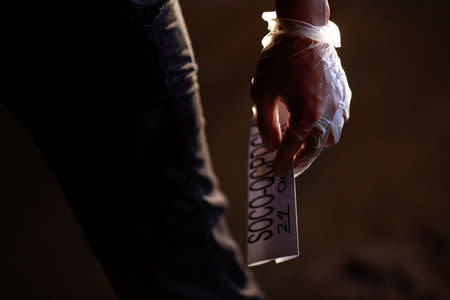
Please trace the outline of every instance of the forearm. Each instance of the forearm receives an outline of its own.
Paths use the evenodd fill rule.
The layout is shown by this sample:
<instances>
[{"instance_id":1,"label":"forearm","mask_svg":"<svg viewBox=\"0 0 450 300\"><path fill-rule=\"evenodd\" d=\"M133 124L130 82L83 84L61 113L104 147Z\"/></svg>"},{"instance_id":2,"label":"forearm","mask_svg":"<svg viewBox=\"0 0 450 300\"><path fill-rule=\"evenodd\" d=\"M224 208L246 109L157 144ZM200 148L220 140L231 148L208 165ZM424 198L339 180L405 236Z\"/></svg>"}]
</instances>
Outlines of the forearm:
<instances>
[{"instance_id":1,"label":"forearm","mask_svg":"<svg viewBox=\"0 0 450 300\"><path fill-rule=\"evenodd\" d=\"M328 2L328 0L276 0L276 6L277 14L279 18L287 18L301 20L317 26L322 26L327 24L329 18L330 12Z\"/></svg>"}]
</instances>

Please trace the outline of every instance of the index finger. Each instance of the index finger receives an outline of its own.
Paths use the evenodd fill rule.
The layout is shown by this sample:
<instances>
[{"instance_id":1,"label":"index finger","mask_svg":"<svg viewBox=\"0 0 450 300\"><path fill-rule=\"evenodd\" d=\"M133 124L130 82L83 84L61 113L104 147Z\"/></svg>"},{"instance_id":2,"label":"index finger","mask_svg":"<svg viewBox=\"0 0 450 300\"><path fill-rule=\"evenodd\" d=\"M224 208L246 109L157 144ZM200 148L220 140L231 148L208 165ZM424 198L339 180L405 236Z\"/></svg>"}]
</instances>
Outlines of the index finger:
<instances>
[{"instance_id":1,"label":"index finger","mask_svg":"<svg viewBox=\"0 0 450 300\"><path fill-rule=\"evenodd\" d=\"M292 163L295 155L299 150L303 143L303 137L298 134L289 126L285 131L282 141L278 149L274 164L274 175L279 176L283 174Z\"/></svg>"},{"instance_id":2,"label":"index finger","mask_svg":"<svg viewBox=\"0 0 450 300\"><path fill-rule=\"evenodd\" d=\"M314 115L310 115L309 118L299 116L299 114L293 113L291 112L289 123L284 135L276 156L274 166L274 174L279 176L285 172L290 165L292 165L294 157L299 151L303 144L308 138L311 132L316 120L318 117Z\"/></svg>"}]
</instances>

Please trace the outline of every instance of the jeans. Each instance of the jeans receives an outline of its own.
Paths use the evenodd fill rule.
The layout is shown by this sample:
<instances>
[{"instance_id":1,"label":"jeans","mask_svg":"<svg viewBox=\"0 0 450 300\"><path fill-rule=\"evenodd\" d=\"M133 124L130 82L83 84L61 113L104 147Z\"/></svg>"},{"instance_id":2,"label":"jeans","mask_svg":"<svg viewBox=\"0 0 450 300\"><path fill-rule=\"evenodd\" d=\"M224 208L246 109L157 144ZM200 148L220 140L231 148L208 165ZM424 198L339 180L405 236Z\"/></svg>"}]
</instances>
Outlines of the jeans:
<instances>
[{"instance_id":1,"label":"jeans","mask_svg":"<svg viewBox=\"0 0 450 300\"><path fill-rule=\"evenodd\" d=\"M142 299L150 297L192 299L260 299L261 295L251 275L244 267L239 248L228 232L223 215L227 200L218 188L208 153L197 79L197 67L178 1L140 1L110 0L95 14L86 9L81 9L69 17L65 14L50 27L36 23L40 43L29 54L18 59L16 65L12 65L7 99L4 104L28 130L41 150L61 186L110 282L121 299ZM61 35L56 27L65 31Z\"/></svg>"}]
</instances>

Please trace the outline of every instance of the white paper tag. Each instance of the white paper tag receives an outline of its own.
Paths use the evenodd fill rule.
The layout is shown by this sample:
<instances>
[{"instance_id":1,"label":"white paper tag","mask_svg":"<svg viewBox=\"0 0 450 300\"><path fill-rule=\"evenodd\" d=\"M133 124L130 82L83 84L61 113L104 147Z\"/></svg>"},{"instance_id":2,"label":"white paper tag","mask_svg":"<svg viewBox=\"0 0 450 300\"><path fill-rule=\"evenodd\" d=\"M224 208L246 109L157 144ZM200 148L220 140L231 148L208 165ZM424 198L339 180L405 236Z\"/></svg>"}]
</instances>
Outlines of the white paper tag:
<instances>
[{"instance_id":1,"label":"white paper tag","mask_svg":"<svg viewBox=\"0 0 450 300\"><path fill-rule=\"evenodd\" d=\"M250 267L266 263L273 260L277 263L283 262L296 257L299 255L295 180L293 167L289 169L285 175L278 177L273 175L273 161L277 152L268 152L262 143L256 123L252 122L249 145L248 160L248 215L247 262ZM279 104L279 121L284 129L288 119L289 114L284 104Z\"/></svg>"}]
</instances>

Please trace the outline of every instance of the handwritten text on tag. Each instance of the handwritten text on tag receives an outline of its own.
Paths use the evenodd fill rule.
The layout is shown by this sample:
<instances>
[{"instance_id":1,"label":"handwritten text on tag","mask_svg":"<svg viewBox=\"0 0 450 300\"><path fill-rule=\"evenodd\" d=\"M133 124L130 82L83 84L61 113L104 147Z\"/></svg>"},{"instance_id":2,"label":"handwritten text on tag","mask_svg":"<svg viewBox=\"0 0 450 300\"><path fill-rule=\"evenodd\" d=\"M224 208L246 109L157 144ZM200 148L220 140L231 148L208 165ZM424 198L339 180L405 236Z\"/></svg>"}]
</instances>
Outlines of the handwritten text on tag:
<instances>
[{"instance_id":1,"label":"handwritten text on tag","mask_svg":"<svg viewBox=\"0 0 450 300\"><path fill-rule=\"evenodd\" d=\"M249 143L248 172L248 233L247 237L248 247L248 266L254 266L274 260L278 263L297 257L299 252L298 243L297 214L294 171L291 167L282 177L273 176L273 161L277 152L268 152L262 142L256 124L252 123ZM279 104L279 119L283 129L286 125L289 114L284 105Z\"/></svg>"}]
</instances>

